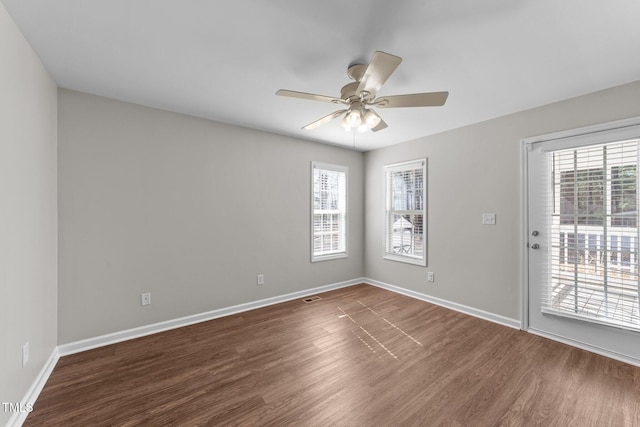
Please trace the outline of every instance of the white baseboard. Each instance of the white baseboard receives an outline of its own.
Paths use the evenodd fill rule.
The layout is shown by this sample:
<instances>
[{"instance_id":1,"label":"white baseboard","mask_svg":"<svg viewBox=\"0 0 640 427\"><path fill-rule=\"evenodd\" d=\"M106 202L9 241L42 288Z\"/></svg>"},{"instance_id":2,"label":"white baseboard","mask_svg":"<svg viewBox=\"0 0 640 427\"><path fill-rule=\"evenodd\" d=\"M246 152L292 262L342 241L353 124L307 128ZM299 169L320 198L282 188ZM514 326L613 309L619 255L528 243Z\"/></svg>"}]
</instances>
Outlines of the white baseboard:
<instances>
[{"instance_id":1,"label":"white baseboard","mask_svg":"<svg viewBox=\"0 0 640 427\"><path fill-rule=\"evenodd\" d=\"M597 354L635 366L640 367L640 360L631 356L615 352L568 338L563 336L550 333L532 328L528 328L527 331L532 334L546 338L559 342Z\"/></svg>"},{"instance_id":2,"label":"white baseboard","mask_svg":"<svg viewBox=\"0 0 640 427\"><path fill-rule=\"evenodd\" d=\"M33 407L40 393L44 387L47 381L59 359L59 353L57 347L53 349L52 353L43 366L35 380L27 391L24 397L20 403L21 408ZM8 420L7 427L21 427L29 413L30 412L25 411L23 412L14 412L10 419Z\"/></svg>"},{"instance_id":3,"label":"white baseboard","mask_svg":"<svg viewBox=\"0 0 640 427\"><path fill-rule=\"evenodd\" d=\"M104 346L164 331L182 327L271 305L287 301L354 285L365 282L364 277L351 280L304 290L283 295L246 303L170 320L121 331L90 338L58 346L58 352L60 356L64 356Z\"/></svg>"},{"instance_id":4,"label":"white baseboard","mask_svg":"<svg viewBox=\"0 0 640 427\"><path fill-rule=\"evenodd\" d=\"M486 320L516 329L521 329L521 323L519 320L510 318L460 304L424 294L368 278L364 278L364 283L379 287L385 289L417 299L437 305L463 313L468 315Z\"/></svg>"}]
</instances>

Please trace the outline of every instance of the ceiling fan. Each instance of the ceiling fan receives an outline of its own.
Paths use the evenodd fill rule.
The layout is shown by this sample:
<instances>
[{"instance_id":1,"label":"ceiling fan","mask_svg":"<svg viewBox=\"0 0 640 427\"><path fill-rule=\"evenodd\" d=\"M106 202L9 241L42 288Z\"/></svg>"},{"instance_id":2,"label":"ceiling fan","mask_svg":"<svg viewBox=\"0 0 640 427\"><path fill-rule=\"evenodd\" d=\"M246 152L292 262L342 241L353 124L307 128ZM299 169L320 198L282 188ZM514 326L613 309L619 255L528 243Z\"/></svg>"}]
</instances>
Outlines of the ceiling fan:
<instances>
[{"instance_id":1,"label":"ceiling fan","mask_svg":"<svg viewBox=\"0 0 640 427\"><path fill-rule=\"evenodd\" d=\"M301 128L308 130L314 129L342 116L341 125L348 131L355 129L363 132L369 130L376 132L389 127L371 107L388 108L442 106L447 100L448 92L419 93L376 97L379 90L402 61L400 57L376 50L369 64L353 64L348 67L347 75L354 81L341 88L340 97L333 97L281 89L276 92L276 95L345 105L345 107L319 119Z\"/></svg>"}]
</instances>

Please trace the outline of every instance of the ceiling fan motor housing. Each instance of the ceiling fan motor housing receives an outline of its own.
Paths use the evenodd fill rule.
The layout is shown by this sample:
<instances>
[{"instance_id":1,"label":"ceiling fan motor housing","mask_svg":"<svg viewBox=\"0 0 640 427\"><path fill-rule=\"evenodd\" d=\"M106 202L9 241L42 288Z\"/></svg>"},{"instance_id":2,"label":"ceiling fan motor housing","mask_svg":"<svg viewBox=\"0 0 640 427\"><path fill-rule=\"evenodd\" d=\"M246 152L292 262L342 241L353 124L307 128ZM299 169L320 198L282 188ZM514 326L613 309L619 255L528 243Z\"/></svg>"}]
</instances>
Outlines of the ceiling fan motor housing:
<instances>
[{"instance_id":1,"label":"ceiling fan motor housing","mask_svg":"<svg viewBox=\"0 0 640 427\"><path fill-rule=\"evenodd\" d=\"M371 102L371 95L365 91L357 92L365 72L367 71L368 65L360 64L353 64L348 67L347 74L354 82L345 85L341 90L341 98L347 102L352 103L355 101L360 101Z\"/></svg>"},{"instance_id":2,"label":"ceiling fan motor housing","mask_svg":"<svg viewBox=\"0 0 640 427\"><path fill-rule=\"evenodd\" d=\"M341 98L351 104L352 103L360 100L360 96L356 92L360 83L356 81L348 84L342 87L341 92Z\"/></svg>"}]
</instances>

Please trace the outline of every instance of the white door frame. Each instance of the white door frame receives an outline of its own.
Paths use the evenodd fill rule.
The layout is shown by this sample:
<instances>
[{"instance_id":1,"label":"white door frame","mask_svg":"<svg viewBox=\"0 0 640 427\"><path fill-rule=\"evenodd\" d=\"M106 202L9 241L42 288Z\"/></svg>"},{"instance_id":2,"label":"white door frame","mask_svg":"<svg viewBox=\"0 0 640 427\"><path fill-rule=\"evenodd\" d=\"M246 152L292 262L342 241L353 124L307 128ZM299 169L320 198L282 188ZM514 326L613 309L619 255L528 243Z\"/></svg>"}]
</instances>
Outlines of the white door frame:
<instances>
[{"instance_id":1,"label":"white door frame","mask_svg":"<svg viewBox=\"0 0 640 427\"><path fill-rule=\"evenodd\" d=\"M522 196L521 203L522 226L521 233L521 276L521 330L525 331L529 331L529 279L529 256L528 252L529 240L529 212L528 169L528 163L529 139L523 139L520 141L521 149L521 192Z\"/></svg>"},{"instance_id":2,"label":"white door frame","mask_svg":"<svg viewBox=\"0 0 640 427\"><path fill-rule=\"evenodd\" d=\"M561 342L634 365L640 366L640 360L626 357L618 353L567 338L530 329L529 320L529 251L528 247L529 239L529 179L528 154L531 149L532 144L547 141L553 143L553 141L575 137L584 137L585 135L625 128L640 126L640 116L626 119L573 129L557 132L521 139L521 190L522 194L521 205L521 217L522 221L521 234L521 258L522 272L521 279L522 283L521 292L521 329L525 331Z\"/></svg>"}]
</instances>

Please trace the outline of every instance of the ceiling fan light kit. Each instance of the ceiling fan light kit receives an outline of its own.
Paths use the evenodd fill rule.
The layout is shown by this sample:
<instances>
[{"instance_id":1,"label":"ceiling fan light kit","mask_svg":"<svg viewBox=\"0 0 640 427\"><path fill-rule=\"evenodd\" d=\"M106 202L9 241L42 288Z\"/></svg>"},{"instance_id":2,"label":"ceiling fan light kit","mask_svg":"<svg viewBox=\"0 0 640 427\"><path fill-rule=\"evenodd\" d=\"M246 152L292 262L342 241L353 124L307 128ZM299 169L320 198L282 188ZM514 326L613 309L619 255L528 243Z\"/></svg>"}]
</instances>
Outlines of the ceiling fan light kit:
<instances>
[{"instance_id":1,"label":"ceiling fan light kit","mask_svg":"<svg viewBox=\"0 0 640 427\"><path fill-rule=\"evenodd\" d=\"M338 110L301 128L307 130L312 130L342 116L340 124L347 132L356 129L361 132L370 131L377 132L389 126L384 121L371 107L389 108L443 106L447 99L448 92L417 93L376 98L377 93L402 60L400 57L376 50L368 66L360 63L348 66L347 75L354 81L343 86L340 92L340 98L281 89L276 92L276 95L346 105L346 109Z\"/></svg>"},{"instance_id":2,"label":"ceiling fan light kit","mask_svg":"<svg viewBox=\"0 0 640 427\"><path fill-rule=\"evenodd\" d=\"M371 130L377 127L380 123L381 119L373 110L364 108L359 109L351 108L344 116L341 121L341 125L346 131L350 131L355 127L359 132L363 132Z\"/></svg>"}]
</instances>

